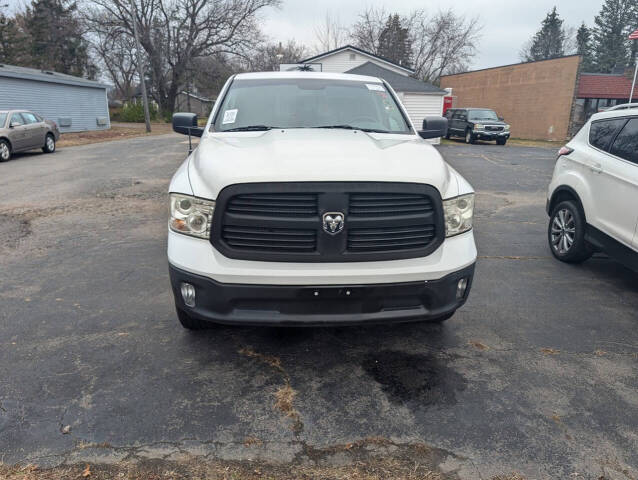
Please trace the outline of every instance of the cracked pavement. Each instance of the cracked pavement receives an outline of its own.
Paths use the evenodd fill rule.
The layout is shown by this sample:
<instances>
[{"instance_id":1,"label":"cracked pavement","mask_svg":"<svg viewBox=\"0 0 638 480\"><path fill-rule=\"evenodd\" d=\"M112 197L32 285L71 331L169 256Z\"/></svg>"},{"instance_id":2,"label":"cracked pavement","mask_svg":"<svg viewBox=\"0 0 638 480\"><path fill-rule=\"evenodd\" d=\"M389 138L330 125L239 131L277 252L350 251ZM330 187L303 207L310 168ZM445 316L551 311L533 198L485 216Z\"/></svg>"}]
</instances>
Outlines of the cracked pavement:
<instances>
[{"instance_id":1,"label":"cracked pavement","mask_svg":"<svg viewBox=\"0 0 638 480\"><path fill-rule=\"evenodd\" d=\"M165 135L62 149L52 155L22 154L0 167L0 462L31 462L44 466L78 462L109 463L147 458L173 460L187 457L278 462L346 462L358 459L345 445L360 445L356 455L388 455L418 446L426 446L431 467L450 478L483 478L516 471L530 478L634 479L638 477L638 317L638 276L602 255L576 267L554 261L546 244L545 194L555 159L553 150L531 147L452 144L438 149L477 189L476 236L480 255L473 290L466 306L444 325L410 324L389 326L300 329L218 327L195 334L179 328L173 309L166 264L166 190L171 176L187 152L183 136Z\"/></svg>"}]
</instances>

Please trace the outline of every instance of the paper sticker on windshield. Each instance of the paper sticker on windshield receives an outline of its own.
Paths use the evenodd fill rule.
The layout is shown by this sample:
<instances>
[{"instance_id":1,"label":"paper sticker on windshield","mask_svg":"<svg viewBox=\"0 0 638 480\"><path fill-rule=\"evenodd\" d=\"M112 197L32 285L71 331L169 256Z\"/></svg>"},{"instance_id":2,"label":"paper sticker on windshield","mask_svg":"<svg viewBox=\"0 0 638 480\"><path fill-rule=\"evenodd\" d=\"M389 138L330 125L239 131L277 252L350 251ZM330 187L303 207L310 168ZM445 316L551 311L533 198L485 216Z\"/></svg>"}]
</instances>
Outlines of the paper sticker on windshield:
<instances>
[{"instance_id":1,"label":"paper sticker on windshield","mask_svg":"<svg viewBox=\"0 0 638 480\"><path fill-rule=\"evenodd\" d=\"M238 109L233 109L229 110L225 110L224 114L222 123L225 124L235 123L236 118L238 111Z\"/></svg>"},{"instance_id":2,"label":"paper sticker on windshield","mask_svg":"<svg viewBox=\"0 0 638 480\"><path fill-rule=\"evenodd\" d=\"M366 85L369 90L385 92L385 90L383 86L379 84L366 84Z\"/></svg>"}]
</instances>

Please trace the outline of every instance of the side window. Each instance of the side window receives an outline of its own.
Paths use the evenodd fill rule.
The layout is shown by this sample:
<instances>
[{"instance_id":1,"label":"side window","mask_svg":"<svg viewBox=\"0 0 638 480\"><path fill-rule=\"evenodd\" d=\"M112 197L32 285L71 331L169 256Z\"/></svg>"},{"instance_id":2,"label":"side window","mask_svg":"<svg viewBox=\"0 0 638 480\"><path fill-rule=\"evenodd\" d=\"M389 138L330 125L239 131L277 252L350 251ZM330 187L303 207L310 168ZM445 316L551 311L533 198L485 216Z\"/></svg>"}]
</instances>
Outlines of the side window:
<instances>
[{"instance_id":1,"label":"side window","mask_svg":"<svg viewBox=\"0 0 638 480\"><path fill-rule=\"evenodd\" d=\"M609 151L610 144L615 135L627 120L623 118L619 118L617 119L605 120L593 122L590 127L589 137L589 141L591 145L602 150Z\"/></svg>"},{"instance_id":2,"label":"side window","mask_svg":"<svg viewBox=\"0 0 638 480\"><path fill-rule=\"evenodd\" d=\"M37 123L38 121L34 114L33 114L29 112L22 112L22 116L25 121L26 125L27 124Z\"/></svg>"},{"instance_id":3,"label":"side window","mask_svg":"<svg viewBox=\"0 0 638 480\"><path fill-rule=\"evenodd\" d=\"M611 148L610 153L624 159L638 164L638 118L632 118L627 123L615 139Z\"/></svg>"},{"instance_id":4,"label":"side window","mask_svg":"<svg viewBox=\"0 0 638 480\"><path fill-rule=\"evenodd\" d=\"M18 125L22 125L26 124L20 113L13 113L11 117L10 124L15 126Z\"/></svg>"}]
</instances>

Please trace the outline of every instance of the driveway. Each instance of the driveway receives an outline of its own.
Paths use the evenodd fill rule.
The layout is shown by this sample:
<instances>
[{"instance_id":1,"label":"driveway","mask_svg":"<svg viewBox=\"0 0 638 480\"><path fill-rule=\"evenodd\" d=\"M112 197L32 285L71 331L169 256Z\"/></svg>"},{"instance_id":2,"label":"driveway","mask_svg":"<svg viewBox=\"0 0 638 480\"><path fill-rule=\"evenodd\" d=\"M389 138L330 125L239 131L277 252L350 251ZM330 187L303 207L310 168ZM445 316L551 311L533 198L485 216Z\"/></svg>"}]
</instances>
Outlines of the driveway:
<instances>
[{"instance_id":1,"label":"driveway","mask_svg":"<svg viewBox=\"0 0 638 480\"><path fill-rule=\"evenodd\" d=\"M480 256L473 290L466 306L444 325L414 324L364 328L294 329L220 327L201 333L186 332L177 324L168 283L165 243L168 180L186 154L185 136L165 135L62 149L52 155L26 154L0 166L0 462L28 462L51 466L63 463L154 459L205 458L278 462L343 464L376 455L400 456L406 452L422 451L422 461L447 478L484 478L516 471L529 478L633 479L638 475L638 276L601 255L578 267L555 262L546 245L545 191L553 168L554 152L543 148L461 144L438 147L446 159L472 182L478 193L475 228Z\"/></svg>"}]
</instances>

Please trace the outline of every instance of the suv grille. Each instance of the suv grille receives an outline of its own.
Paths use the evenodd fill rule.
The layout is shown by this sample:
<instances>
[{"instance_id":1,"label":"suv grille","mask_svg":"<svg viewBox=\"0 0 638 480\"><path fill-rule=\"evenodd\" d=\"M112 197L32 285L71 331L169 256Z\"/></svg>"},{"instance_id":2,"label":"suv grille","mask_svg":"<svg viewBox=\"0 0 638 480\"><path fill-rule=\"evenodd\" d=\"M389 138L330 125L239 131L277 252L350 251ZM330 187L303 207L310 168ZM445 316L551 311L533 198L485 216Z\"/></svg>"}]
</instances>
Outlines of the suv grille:
<instances>
[{"instance_id":1,"label":"suv grille","mask_svg":"<svg viewBox=\"0 0 638 480\"><path fill-rule=\"evenodd\" d=\"M296 183L257 183L232 185L221 191L217 199L210 240L217 250L229 258L264 261L317 262L372 261L422 257L429 255L443 242L445 232L441 196L434 187L422 184L374 182L302 182ZM325 230L323 215L341 213L345 219L342 229L333 235Z\"/></svg>"}]
</instances>

